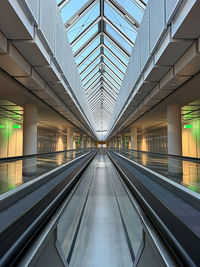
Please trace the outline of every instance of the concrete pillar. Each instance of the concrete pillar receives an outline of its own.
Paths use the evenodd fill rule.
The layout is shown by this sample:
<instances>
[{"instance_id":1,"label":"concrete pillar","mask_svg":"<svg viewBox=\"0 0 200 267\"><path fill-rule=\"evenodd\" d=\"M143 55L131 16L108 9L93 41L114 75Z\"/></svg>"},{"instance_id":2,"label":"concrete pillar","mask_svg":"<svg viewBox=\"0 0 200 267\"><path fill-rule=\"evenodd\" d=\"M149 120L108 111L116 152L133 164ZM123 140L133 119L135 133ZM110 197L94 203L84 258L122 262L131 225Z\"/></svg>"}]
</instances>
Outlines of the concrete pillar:
<instances>
[{"instance_id":1,"label":"concrete pillar","mask_svg":"<svg viewBox=\"0 0 200 267\"><path fill-rule=\"evenodd\" d=\"M88 137L86 137L86 148L88 148Z\"/></svg>"},{"instance_id":2,"label":"concrete pillar","mask_svg":"<svg viewBox=\"0 0 200 267\"><path fill-rule=\"evenodd\" d=\"M94 140L91 140L91 147L94 148L95 147Z\"/></svg>"},{"instance_id":3,"label":"concrete pillar","mask_svg":"<svg viewBox=\"0 0 200 267\"><path fill-rule=\"evenodd\" d=\"M125 136L121 135L120 144L120 149L123 149L124 147L124 137Z\"/></svg>"},{"instance_id":4,"label":"concrete pillar","mask_svg":"<svg viewBox=\"0 0 200 267\"><path fill-rule=\"evenodd\" d=\"M121 148L120 147L120 143L118 137L117 139L117 149Z\"/></svg>"},{"instance_id":5,"label":"concrete pillar","mask_svg":"<svg viewBox=\"0 0 200 267\"><path fill-rule=\"evenodd\" d=\"M137 146L137 128L135 127L131 127L131 149L137 150L138 149Z\"/></svg>"},{"instance_id":6,"label":"concrete pillar","mask_svg":"<svg viewBox=\"0 0 200 267\"><path fill-rule=\"evenodd\" d=\"M26 155L37 154L37 108L35 105L31 104L26 104L24 105L23 118L23 155ZM32 158L25 159L23 162L23 174L30 175L31 175L37 172L37 164L36 166L37 158L35 157L30 157Z\"/></svg>"},{"instance_id":7,"label":"concrete pillar","mask_svg":"<svg viewBox=\"0 0 200 267\"><path fill-rule=\"evenodd\" d=\"M168 105L167 110L168 130L168 154L177 155L181 156L182 154L182 136L181 117L181 109L180 105L176 104L170 104L172 105ZM174 174L178 174L182 173L182 165L180 160L177 160L173 158L169 158L168 163L168 169L169 173Z\"/></svg>"},{"instance_id":8,"label":"concrete pillar","mask_svg":"<svg viewBox=\"0 0 200 267\"><path fill-rule=\"evenodd\" d=\"M79 140L80 149L83 149L84 147L84 140L82 135L80 135L80 142Z\"/></svg>"},{"instance_id":9,"label":"concrete pillar","mask_svg":"<svg viewBox=\"0 0 200 267\"><path fill-rule=\"evenodd\" d=\"M88 138L88 148L91 148L91 138Z\"/></svg>"},{"instance_id":10,"label":"concrete pillar","mask_svg":"<svg viewBox=\"0 0 200 267\"><path fill-rule=\"evenodd\" d=\"M171 104L173 105L168 105L167 109L168 127L168 154L177 155L182 155L182 136L181 117L181 110L180 106L176 104Z\"/></svg>"},{"instance_id":11,"label":"concrete pillar","mask_svg":"<svg viewBox=\"0 0 200 267\"><path fill-rule=\"evenodd\" d=\"M67 150L69 150L73 149L73 129L70 127L68 127L67 130Z\"/></svg>"},{"instance_id":12,"label":"concrete pillar","mask_svg":"<svg viewBox=\"0 0 200 267\"><path fill-rule=\"evenodd\" d=\"M111 139L109 144L109 148L113 148L113 139Z\"/></svg>"}]
</instances>

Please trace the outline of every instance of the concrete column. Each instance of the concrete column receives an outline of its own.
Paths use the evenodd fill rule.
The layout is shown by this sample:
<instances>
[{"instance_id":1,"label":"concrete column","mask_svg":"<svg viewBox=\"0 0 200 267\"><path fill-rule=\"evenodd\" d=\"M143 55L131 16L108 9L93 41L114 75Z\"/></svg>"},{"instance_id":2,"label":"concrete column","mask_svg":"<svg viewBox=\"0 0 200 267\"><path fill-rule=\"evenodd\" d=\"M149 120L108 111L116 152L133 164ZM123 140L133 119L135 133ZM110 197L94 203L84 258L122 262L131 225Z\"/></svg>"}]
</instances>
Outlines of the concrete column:
<instances>
[{"instance_id":1,"label":"concrete column","mask_svg":"<svg viewBox=\"0 0 200 267\"><path fill-rule=\"evenodd\" d=\"M68 127L67 130L67 150L69 150L73 149L73 129L70 127Z\"/></svg>"},{"instance_id":2,"label":"concrete column","mask_svg":"<svg viewBox=\"0 0 200 267\"><path fill-rule=\"evenodd\" d=\"M168 129L168 154L177 155L181 156L182 154L182 136L181 117L181 107L177 104L170 104L172 105L168 105L167 109ZM168 169L169 173L174 174L180 174L182 171L182 165L180 160L176 160L173 158L169 158L168 163Z\"/></svg>"},{"instance_id":3,"label":"concrete column","mask_svg":"<svg viewBox=\"0 0 200 267\"><path fill-rule=\"evenodd\" d=\"M91 138L88 138L88 148L91 148Z\"/></svg>"},{"instance_id":4,"label":"concrete column","mask_svg":"<svg viewBox=\"0 0 200 267\"><path fill-rule=\"evenodd\" d=\"M23 155L37 154L37 107L34 105L30 104L26 104L24 107L23 124Z\"/></svg>"},{"instance_id":5,"label":"concrete column","mask_svg":"<svg viewBox=\"0 0 200 267\"><path fill-rule=\"evenodd\" d=\"M80 149L83 149L84 147L84 142L83 137L84 136L80 135L80 142L79 140L80 144L79 142L80 145Z\"/></svg>"},{"instance_id":6,"label":"concrete column","mask_svg":"<svg viewBox=\"0 0 200 267\"><path fill-rule=\"evenodd\" d=\"M86 148L88 148L88 137L86 137Z\"/></svg>"},{"instance_id":7,"label":"concrete column","mask_svg":"<svg viewBox=\"0 0 200 267\"><path fill-rule=\"evenodd\" d=\"M121 135L120 144L120 149L123 149L124 147L124 137L125 136Z\"/></svg>"},{"instance_id":8,"label":"concrete column","mask_svg":"<svg viewBox=\"0 0 200 267\"><path fill-rule=\"evenodd\" d=\"M168 127L168 154L177 155L182 155L182 137L181 118L181 110L180 106L176 104L171 104L173 105L168 105L167 109Z\"/></svg>"},{"instance_id":9,"label":"concrete column","mask_svg":"<svg viewBox=\"0 0 200 267\"><path fill-rule=\"evenodd\" d=\"M109 148L113 148L113 139L111 139L109 144Z\"/></svg>"},{"instance_id":10,"label":"concrete column","mask_svg":"<svg viewBox=\"0 0 200 267\"><path fill-rule=\"evenodd\" d=\"M137 128L136 127L132 127L131 130L131 149L137 150L138 149L137 146Z\"/></svg>"},{"instance_id":11,"label":"concrete column","mask_svg":"<svg viewBox=\"0 0 200 267\"><path fill-rule=\"evenodd\" d=\"M91 140L91 147L94 148L95 147L94 140Z\"/></svg>"},{"instance_id":12,"label":"concrete column","mask_svg":"<svg viewBox=\"0 0 200 267\"><path fill-rule=\"evenodd\" d=\"M23 118L23 155L26 155L37 154L37 108L35 105L31 104L26 104L24 105ZM30 157L32 158L25 159L23 162L23 174L29 175L33 174L37 172L37 167L36 163L37 159L36 157Z\"/></svg>"},{"instance_id":13,"label":"concrete column","mask_svg":"<svg viewBox=\"0 0 200 267\"><path fill-rule=\"evenodd\" d=\"M117 149L121 148L120 147L120 143L118 137L117 139Z\"/></svg>"}]
</instances>

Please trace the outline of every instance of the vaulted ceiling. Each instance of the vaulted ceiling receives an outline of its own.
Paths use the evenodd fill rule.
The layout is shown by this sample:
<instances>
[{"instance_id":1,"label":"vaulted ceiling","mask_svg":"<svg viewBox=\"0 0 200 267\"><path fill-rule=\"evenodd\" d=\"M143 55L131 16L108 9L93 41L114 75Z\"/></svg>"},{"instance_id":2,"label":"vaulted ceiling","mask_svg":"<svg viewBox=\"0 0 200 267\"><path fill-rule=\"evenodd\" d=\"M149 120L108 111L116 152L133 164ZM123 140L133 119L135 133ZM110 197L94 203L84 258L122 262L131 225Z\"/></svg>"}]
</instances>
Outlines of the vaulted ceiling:
<instances>
[{"instance_id":1,"label":"vaulted ceiling","mask_svg":"<svg viewBox=\"0 0 200 267\"><path fill-rule=\"evenodd\" d=\"M143 15L147 0L61 0L57 0L58 5L62 15L63 21L67 30L68 38L71 45L80 75L97 128L97 131L102 132L106 131L120 88L123 78L125 74L130 55L132 50Z\"/></svg>"}]
</instances>

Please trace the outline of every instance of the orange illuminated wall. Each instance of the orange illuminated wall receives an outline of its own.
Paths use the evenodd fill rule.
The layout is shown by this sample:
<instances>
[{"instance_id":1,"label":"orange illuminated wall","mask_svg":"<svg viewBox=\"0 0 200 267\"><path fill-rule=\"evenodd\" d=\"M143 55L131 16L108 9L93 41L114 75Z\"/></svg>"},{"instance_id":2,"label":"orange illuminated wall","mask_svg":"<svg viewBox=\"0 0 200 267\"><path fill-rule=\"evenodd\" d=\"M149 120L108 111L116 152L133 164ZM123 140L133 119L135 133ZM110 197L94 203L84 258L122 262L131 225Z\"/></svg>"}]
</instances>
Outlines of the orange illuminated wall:
<instances>
[{"instance_id":1,"label":"orange illuminated wall","mask_svg":"<svg viewBox=\"0 0 200 267\"><path fill-rule=\"evenodd\" d=\"M198 157L200 157L200 118L193 120L186 124L185 125L190 125L191 128L184 128L184 125L182 127L182 152L183 156Z\"/></svg>"},{"instance_id":2,"label":"orange illuminated wall","mask_svg":"<svg viewBox=\"0 0 200 267\"><path fill-rule=\"evenodd\" d=\"M200 118L193 120L186 124L185 125L190 125L189 128L184 128L184 125L182 127L182 152L183 156L195 157L200 158ZM200 181L200 170L198 164L197 164L193 162L183 161L183 184L187 186L192 190L197 192L200 193L200 189L199 185Z\"/></svg>"},{"instance_id":3,"label":"orange illuminated wall","mask_svg":"<svg viewBox=\"0 0 200 267\"><path fill-rule=\"evenodd\" d=\"M22 125L19 124L17 124L21 126L21 128L13 128L13 125L16 125L17 123L11 120L5 119L0 119L0 157L9 157L18 156L22 155L22 151L23 135Z\"/></svg>"}]
</instances>

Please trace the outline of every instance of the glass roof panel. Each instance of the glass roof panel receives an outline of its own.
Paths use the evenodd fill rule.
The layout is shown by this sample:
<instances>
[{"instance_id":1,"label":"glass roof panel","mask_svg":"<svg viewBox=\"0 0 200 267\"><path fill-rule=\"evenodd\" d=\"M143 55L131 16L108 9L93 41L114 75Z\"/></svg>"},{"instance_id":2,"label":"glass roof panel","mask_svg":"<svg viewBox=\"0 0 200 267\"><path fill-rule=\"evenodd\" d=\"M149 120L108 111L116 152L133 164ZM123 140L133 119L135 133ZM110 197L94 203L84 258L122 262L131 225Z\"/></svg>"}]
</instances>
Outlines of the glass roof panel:
<instances>
[{"instance_id":1,"label":"glass roof panel","mask_svg":"<svg viewBox=\"0 0 200 267\"><path fill-rule=\"evenodd\" d=\"M72 49L74 53L85 43L96 33L97 33L98 29L98 24L96 24L89 30L91 31L87 32L88 33L84 35L72 48Z\"/></svg>"},{"instance_id":2,"label":"glass roof panel","mask_svg":"<svg viewBox=\"0 0 200 267\"><path fill-rule=\"evenodd\" d=\"M89 82L85 83L84 84L85 87L87 88L91 87L90 86L97 78L98 76L99 78L100 74L98 71Z\"/></svg>"},{"instance_id":3,"label":"glass roof panel","mask_svg":"<svg viewBox=\"0 0 200 267\"><path fill-rule=\"evenodd\" d=\"M105 35L104 40L104 44L114 52L112 53L116 53L114 54L119 57L127 66L128 62L128 59L123 55L121 54L123 53L120 53L119 49L115 48L117 47L112 44L111 43Z\"/></svg>"},{"instance_id":4,"label":"glass roof panel","mask_svg":"<svg viewBox=\"0 0 200 267\"><path fill-rule=\"evenodd\" d=\"M121 71L125 73L126 68L121 64L119 60L117 60L105 47L104 52L104 54L118 67Z\"/></svg>"},{"instance_id":5,"label":"glass roof panel","mask_svg":"<svg viewBox=\"0 0 200 267\"><path fill-rule=\"evenodd\" d=\"M137 35L137 31L116 12L109 4L105 3L105 16L120 30L134 43Z\"/></svg>"},{"instance_id":6,"label":"glass roof panel","mask_svg":"<svg viewBox=\"0 0 200 267\"><path fill-rule=\"evenodd\" d=\"M92 55L88 57L86 61L79 67L79 71L81 72L96 58L99 54L100 56L100 48L98 48L97 51L95 51Z\"/></svg>"},{"instance_id":7,"label":"glass roof panel","mask_svg":"<svg viewBox=\"0 0 200 267\"><path fill-rule=\"evenodd\" d=\"M93 63L91 65L88 69L81 74L81 79L83 79L96 65L100 63L100 58L98 58L97 61L96 61Z\"/></svg>"},{"instance_id":8,"label":"glass roof panel","mask_svg":"<svg viewBox=\"0 0 200 267\"><path fill-rule=\"evenodd\" d=\"M110 80L111 83L114 84L117 89L120 89L120 85L113 80L115 79L113 79L105 72L104 74L107 79Z\"/></svg>"},{"instance_id":9,"label":"glass roof panel","mask_svg":"<svg viewBox=\"0 0 200 267\"><path fill-rule=\"evenodd\" d=\"M99 3L98 3L93 7L76 23L73 26L68 32L68 36L70 43L78 36L98 17L99 17L100 13L99 7Z\"/></svg>"},{"instance_id":10,"label":"glass roof panel","mask_svg":"<svg viewBox=\"0 0 200 267\"><path fill-rule=\"evenodd\" d=\"M91 79L94 74L98 71L99 71L99 66L98 66L86 77L87 78L83 80L83 83L87 82L90 78Z\"/></svg>"},{"instance_id":11,"label":"glass roof panel","mask_svg":"<svg viewBox=\"0 0 200 267\"><path fill-rule=\"evenodd\" d=\"M113 71L114 72L121 78L122 81L123 79L123 74L122 76L121 72L119 72L115 67L114 69L113 65L111 65L109 61L105 58L104 57L104 61Z\"/></svg>"},{"instance_id":12,"label":"glass roof panel","mask_svg":"<svg viewBox=\"0 0 200 267\"><path fill-rule=\"evenodd\" d=\"M87 0L76 1L72 0L70 1L69 1L67 5L63 7L63 9L61 11L62 18L64 23L70 19L83 5L87 3Z\"/></svg>"},{"instance_id":13,"label":"glass roof panel","mask_svg":"<svg viewBox=\"0 0 200 267\"><path fill-rule=\"evenodd\" d=\"M131 53L132 49L131 45L128 45L130 44L126 42L125 39L120 36L111 26L106 23L106 30L110 35L114 37L114 39L116 39L118 43L122 45L125 49L126 50L130 53Z\"/></svg>"},{"instance_id":14,"label":"glass roof panel","mask_svg":"<svg viewBox=\"0 0 200 267\"><path fill-rule=\"evenodd\" d=\"M72 50L75 55L75 59L78 69L95 121L98 128L106 130L111 116L111 113L114 108L115 102L121 86L131 52L136 38L139 25L142 19L143 13L147 0L104 0L98 1L84 0L57 0L65 26L66 26L68 38L71 44ZM100 14L100 8L103 1L103 5L102 16Z\"/></svg>"},{"instance_id":15,"label":"glass roof panel","mask_svg":"<svg viewBox=\"0 0 200 267\"><path fill-rule=\"evenodd\" d=\"M134 2L135 1L129 0L117 0L117 1L125 10L129 11L129 12L132 16L133 17L137 20L137 22L141 23L143 15L143 13L142 9L137 6Z\"/></svg>"},{"instance_id":16,"label":"glass roof panel","mask_svg":"<svg viewBox=\"0 0 200 267\"><path fill-rule=\"evenodd\" d=\"M93 78L91 82L88 83L90 84L86 84L85 89L85 91L89 91L87 90L91 89L99 82L100 78L100 74L96 76L94 80Z\"/></svg>"},{"instance_id":17,"label":"glass roof panel","mask_svg":"<svg viewBox=\"0 0 200 267\"><path fill-rule=\"evenodd\" d=\"M88 57L87 58L82 65L85 65L85 67L89 65L88 64L92 62L99 54L100 56L100 48L97 49L97 50Z\"/></svg>"},{"instance_id":18,"label":"glass roof panel","mask_svg":"<svg viewBox=\"0 0 200 267\"><path fill-rule=\"evenodd\" d=\"M98 37L88 46L90 47L88 47L81 53L80 54L76 59L75 62L76 60L77 65L89 55L100 43L100 37Z\"/></svg>"},{"instance_id":19,"label":"glass roof panel","mask_svg":"<svg viewBox=\"0 0 200 267\"><path fill-rule=\"evenodd\" d=\"M112 72L110 70L108 67L105 67L106 72L110 75L115 79L117 83L121 85L122 81Z\"/></svg>"}]
</instances>

